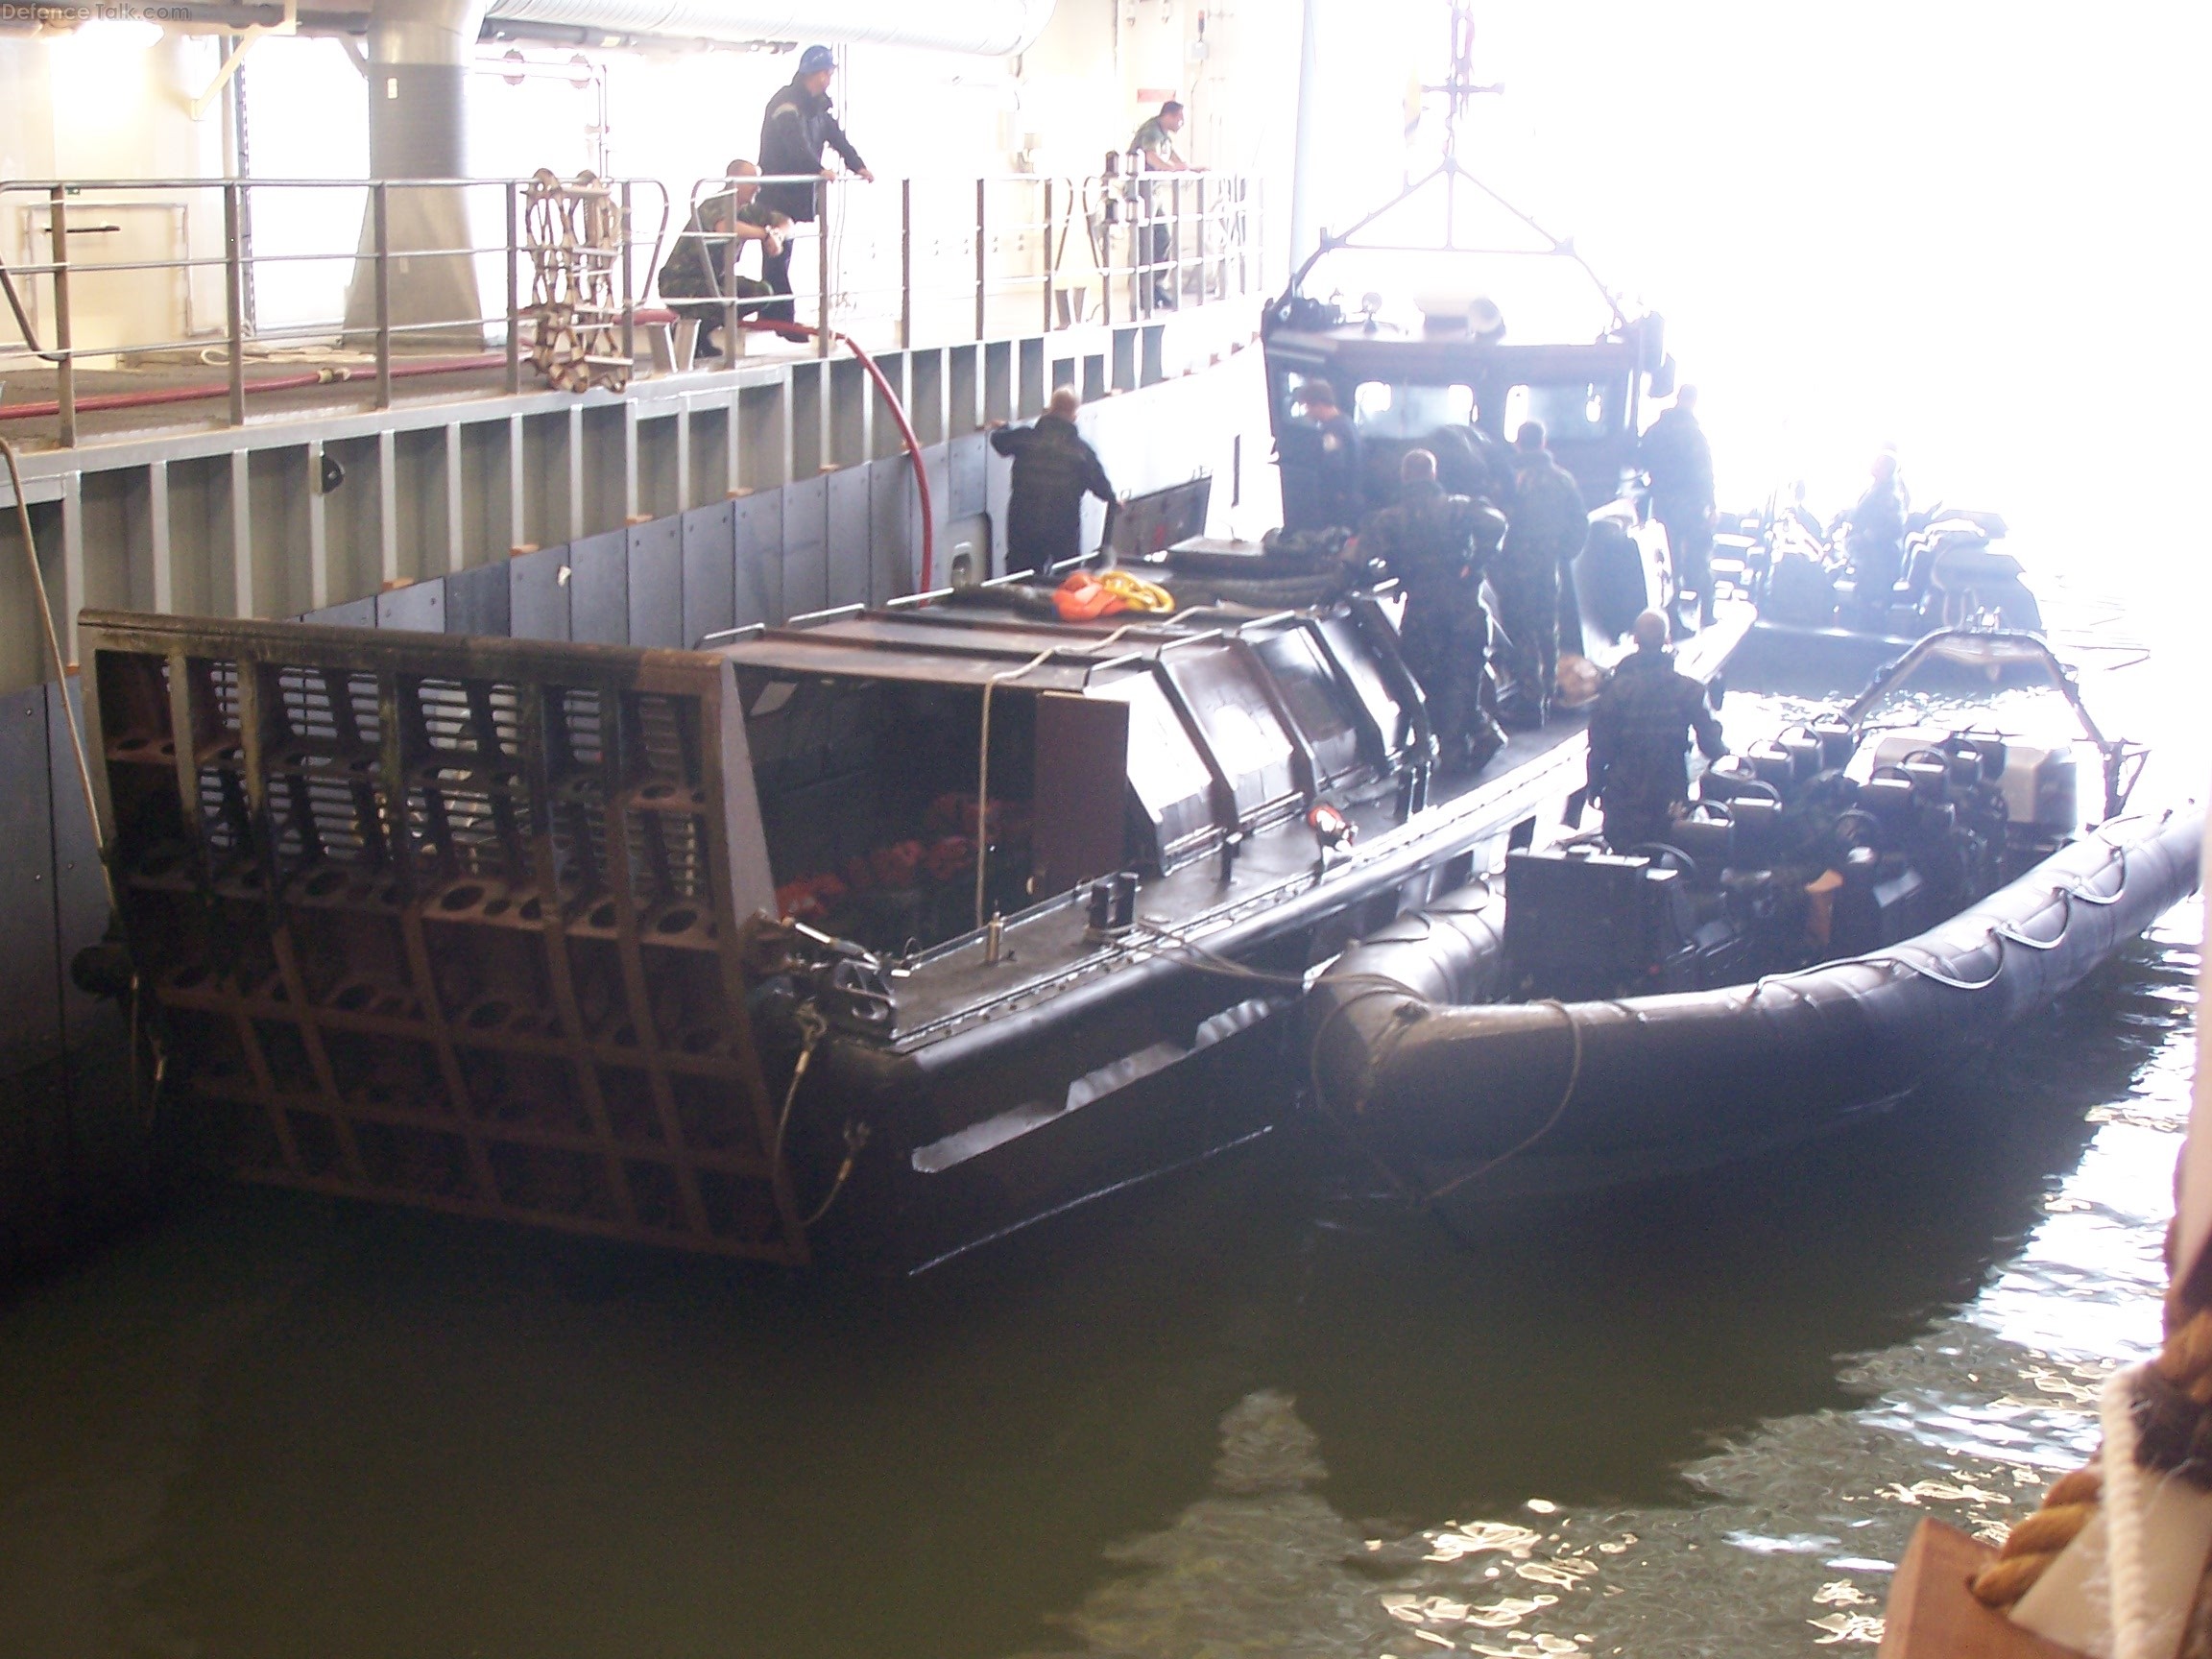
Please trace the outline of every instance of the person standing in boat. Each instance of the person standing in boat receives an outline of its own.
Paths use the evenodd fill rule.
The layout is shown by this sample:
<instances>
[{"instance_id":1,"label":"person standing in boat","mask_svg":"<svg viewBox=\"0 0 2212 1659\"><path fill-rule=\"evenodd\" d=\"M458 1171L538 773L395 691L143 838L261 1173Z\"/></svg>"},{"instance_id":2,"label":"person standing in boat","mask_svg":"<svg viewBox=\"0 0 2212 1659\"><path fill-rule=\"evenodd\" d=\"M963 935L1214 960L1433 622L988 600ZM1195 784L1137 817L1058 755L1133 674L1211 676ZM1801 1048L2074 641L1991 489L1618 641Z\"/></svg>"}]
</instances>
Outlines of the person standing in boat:
<instances>
[{"instance_id":1,"label":"person standing in boat","mask_svg":"<svg viewBox=\"0 0 2212 1659\"><path fill-rule=\"evenodd\" d=\"M1515 678L1523 683L1525 705L1540 725L1547 712L1556 685L1557 658L1562 645L1579 655L1582 643L1573 567L1587 540L1590 525L1577 482L1550 453L1544 424L1530 421L1515 433L1513 495L1499 584L1507 633L1515 644Z\"/></svg>"},{"instance_id":2,"label":"person standing in boat","mask_svg":"<svg viewBox=\"0 0 2212 1659\"><path fill-rule=\"evenodd\" d=\"M1013 461L1007 515L1007 573L1044 574L1052 564L1081 558L1081 505L1087 493L1111 505L1114 492L1097 455L1075 428L1081 399L1073 388L1064 386L1054 390L1045 413L1029 427L1012 427L994 421L990 439L993 448Z\"/></svg>"},{"instance_id":3,"label":"person standing in boat","mask_svg":"<svg viewBox=\"0 0 2212 1659\"><path fill-rule=\"evenodd\" d=\"M837 121L827 90L836 66L830 48L818 44L805 48L793 80L776 92L764 111L759 147L759 165L764 175L788 177L792 181L762 186L761 204L794 223L814 222L819 186L805 179L831 177L823 168L823 149L833 148L854 176L872 183L874 177ZM773 293L791 295L790 269L791 251L787 242L771 253L764 247L763 276ZM762 316L787 322L796 320L793 303L788 300L763 309Z\"/></svg>"},{"instance_id":4,"label":"person standing in boat","mask_svg":"<svg viewBox=\"0 0 2212 1659\"><path fill-rule=\"evenodd\" d=\"M1400 581L1407 597L1400 637L1405 660L1423 688L1443 772L1476 771L1503 747L1505 738L1481 703L1490 631L1479 591L1485 568L1498 550L1504 533L1504 518L1487 502L1447 493L1437 480L1437 458L1427 449L1413 448L1401 458L1401 501L1369 517L1360 531L1359 549Z\"/></svg>"},{"instance_id":5,"label":"person standing in boat","mask_svg":"<svg viewBox=\"0 0 2212 1659\"><path fill-rule=\"evenodd\" d=\"M1695 386L1684 386L1639 442L1639 461L1650 483L1651 512L1666 531L1675 580L1677 606L1686 592L1696 593L1700 626L1710 626L1716 613L1710 564L1716 512L1713 460L1710 445L1695 415L1699 394Z\"/></svg>"},{"instance_id":6,"label":"person standing in boat","mask_svg":"<svg viewBox=\"0 0 2212 1659\"><path fill-rule=\"evenodd\" d=\"M1907 504L1895 452L1885 447L1873 460L1869 486L1857 502L1842 515L1843 544L1853 582L1853 607L1863 626L1886 632L1891 593L1902 570Z\"/></svg>"},{"instance_id":7,"label":"person standing in boat","mask_svg":"<svg viewBox=\"0 0 2212 1659\"><path fill-rule=\"evenodd\" d=\"M1632 630L1637 649L1615 669L1593 709L1588 736L1588 800L1602 806L1604 841L1616 854L1668 840L1675 811L1688 801L1687 749L1692 739L1710 761L1727 753L1721 730L1709 706L1704 685L1677 670L1668 646L1669 623L1662 613L1647 610L1638 616Z\"/></svg>"},{"instance_id":8,"label":"person standing in boat","mask_svg":"<svg viewBox=\"0 0 2212 1659\"><path fill-rule=\"evenodd\" d=\"M1334 387L1325 379L1308 378L1291 395L1293 403L1303 411L1284 427L1279 447L1286 532L1357 528L1362 519L1360 444L1352 421L1338 409Z\"/></svg>"}]
</instances>

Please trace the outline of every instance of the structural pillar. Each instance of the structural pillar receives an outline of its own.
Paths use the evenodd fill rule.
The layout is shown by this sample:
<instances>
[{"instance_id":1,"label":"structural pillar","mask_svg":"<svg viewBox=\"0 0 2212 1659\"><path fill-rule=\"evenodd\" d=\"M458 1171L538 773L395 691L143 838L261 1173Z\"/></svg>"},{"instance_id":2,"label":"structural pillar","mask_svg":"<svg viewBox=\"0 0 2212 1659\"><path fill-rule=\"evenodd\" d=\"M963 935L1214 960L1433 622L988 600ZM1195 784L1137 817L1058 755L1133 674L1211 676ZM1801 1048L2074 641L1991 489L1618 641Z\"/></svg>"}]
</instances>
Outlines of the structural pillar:
<instances>
[{"instance_id":1,"label":"structural pillar","mask_svg":"<svg viewBox=\"0 0 2212 1659\"><path fill-rule=\"evenodd\" d=\"M1295 113L1289 258L1289 269L1294 276L1318 245L1313 221L1312 199L1315 181L1317 129L1321 116L1318 105L1321 97L1319 57L1320 0L1303 0L1301 48Z\"/></svg>"},{"instance_id":2,"label":"structural pillar","mask_svg":"<svg viewBox=\"0 0 2212 1659\"><path fill-rule=\"evenodd\" d=\"M388 181L386 222L390 318L395 328L410 327L393 341L395 355L412 349L482 349L482 302L473 260L467 255L434 252L473 246L467 190L404 183L405 180L468 179L468 83L487 0L374 0L368 35L370 179ZM376 234L373 198L365 218L347 310L348 332L356 336L376 325Z\"/></svg>"}]
</instances>

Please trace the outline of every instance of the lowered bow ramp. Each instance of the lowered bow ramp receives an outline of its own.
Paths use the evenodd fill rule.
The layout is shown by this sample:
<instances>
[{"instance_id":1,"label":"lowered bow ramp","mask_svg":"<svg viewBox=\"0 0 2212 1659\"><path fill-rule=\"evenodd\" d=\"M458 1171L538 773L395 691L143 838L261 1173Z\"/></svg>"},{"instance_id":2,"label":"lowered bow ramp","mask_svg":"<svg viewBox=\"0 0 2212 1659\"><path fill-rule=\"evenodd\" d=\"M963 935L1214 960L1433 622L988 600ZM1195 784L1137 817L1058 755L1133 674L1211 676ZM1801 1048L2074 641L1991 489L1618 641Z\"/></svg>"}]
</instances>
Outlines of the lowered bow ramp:
<instances>
[{"instance_id":1,"label":"lowered bow ramp","mask_svg":"<svg viewBox=\"0 0 2212 1659\"><path fill-rule=\"evenodd\" d=\"M242 1172L266 1182L724 1254L803 1262L807 1253L746 1014L738 924L773 901L744 736L727 666L705 655L623 648L86 613L106 839L131 950L198 1102L223 1126Z\"/></svg>"}]
</instances>

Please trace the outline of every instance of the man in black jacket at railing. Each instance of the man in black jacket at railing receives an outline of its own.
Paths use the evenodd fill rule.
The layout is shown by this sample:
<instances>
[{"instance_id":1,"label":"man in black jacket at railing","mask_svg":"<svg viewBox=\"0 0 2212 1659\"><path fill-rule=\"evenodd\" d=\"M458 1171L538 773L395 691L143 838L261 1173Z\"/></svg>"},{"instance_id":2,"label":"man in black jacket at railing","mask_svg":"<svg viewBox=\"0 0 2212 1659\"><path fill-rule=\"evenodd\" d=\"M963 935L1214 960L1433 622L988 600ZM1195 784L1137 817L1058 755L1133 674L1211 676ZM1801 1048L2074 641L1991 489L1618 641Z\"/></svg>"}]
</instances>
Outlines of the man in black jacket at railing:
<instances>
[{"instance_id":1,"label":"man in black jacket at railing","mask_svg":"<svg viewBox=\"0 0 2212 1659\"><path fill-rule=\"evenodd\" d=\"M823 168L823 149L833 148L853 174L872 183L874 177L835 118L827 89L836 66L831 49L819 44L806 47L794 79L776 93L765 109L759 146L760 171L771 177L829 176ZM765 206L798 223L816 220L817 186L805 181L763 185L760 200ZM792 292L789 274L790 251L788 245L763 259L763 276L773 292L788 295ZM794 321L794 307L789 301L763 309L762 316Z\"/></svg>"}]
</instances>

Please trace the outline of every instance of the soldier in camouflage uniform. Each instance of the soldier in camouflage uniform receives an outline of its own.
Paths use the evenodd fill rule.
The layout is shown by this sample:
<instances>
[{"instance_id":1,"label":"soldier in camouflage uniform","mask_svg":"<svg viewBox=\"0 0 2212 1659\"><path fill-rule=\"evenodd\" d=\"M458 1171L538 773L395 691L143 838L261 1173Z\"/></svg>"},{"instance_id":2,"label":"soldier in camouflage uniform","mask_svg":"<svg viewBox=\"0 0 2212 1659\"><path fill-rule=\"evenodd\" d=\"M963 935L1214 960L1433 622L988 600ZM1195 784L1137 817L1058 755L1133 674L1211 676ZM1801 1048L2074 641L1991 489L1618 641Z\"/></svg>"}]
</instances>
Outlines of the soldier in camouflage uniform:
<instances>
[{"instance_id":1,"label":"soldier in camouflage uniform","mask_svg":"<svg viewBox=\"0 0 2212 1659\"><path fill-rule=\"evenodd\" d=\"M1401 582L1407 596L1401 641L1404 658L1423 687L1444 771L1476 770L1503 746L1504 739L1483 704L1490 625L1479 596L1484 568L1502 543L1503 517L1486 502L1446 493L1436 480L1436 460L1429 450L1408 450L1401 461L1401 501L1368 517L1361 533L1360 549Z\"/></svg>"},{"instance_id":2,"label":"soldier in camouflage uniform","mask_svg":"<svg viewBox=\"0 0 2212 1659\"><path fill-rule=\"evenodd\" d=\"M659 292L669 308L701 324L696 355L709 358L725 348L716 335L731 314L730 301L757 301L775 292L768 283L736 274L734 266L748 241L761 244L764 265L781 253L787 218L759 203L758 166L750 160L736 159L728 164L729 190L700 202L659 275ZM763 312L757 303L736 306L740 317Z\"/></svg>"},{"instance_id":3,"label":"soldier in camouflage uniform","mask_svg":"<svg viewBox=\"0 0 2212 1659\"><path fill-rule=\"evenodd\" d=\"M1707 703L1705 686L1676 669L1667 646L1668 622L1659 612L1645 611L1632 628L1638 649L1616 667L1591 716L1588 742L1588 795L1603 808L1605 841L1614 852L1623 853L1639 845L1667 842L1675 808L1688 801L1687 749L1691 737L1709 760L1727 753L1721 731Z\"/></svg>"}]
</instances>

